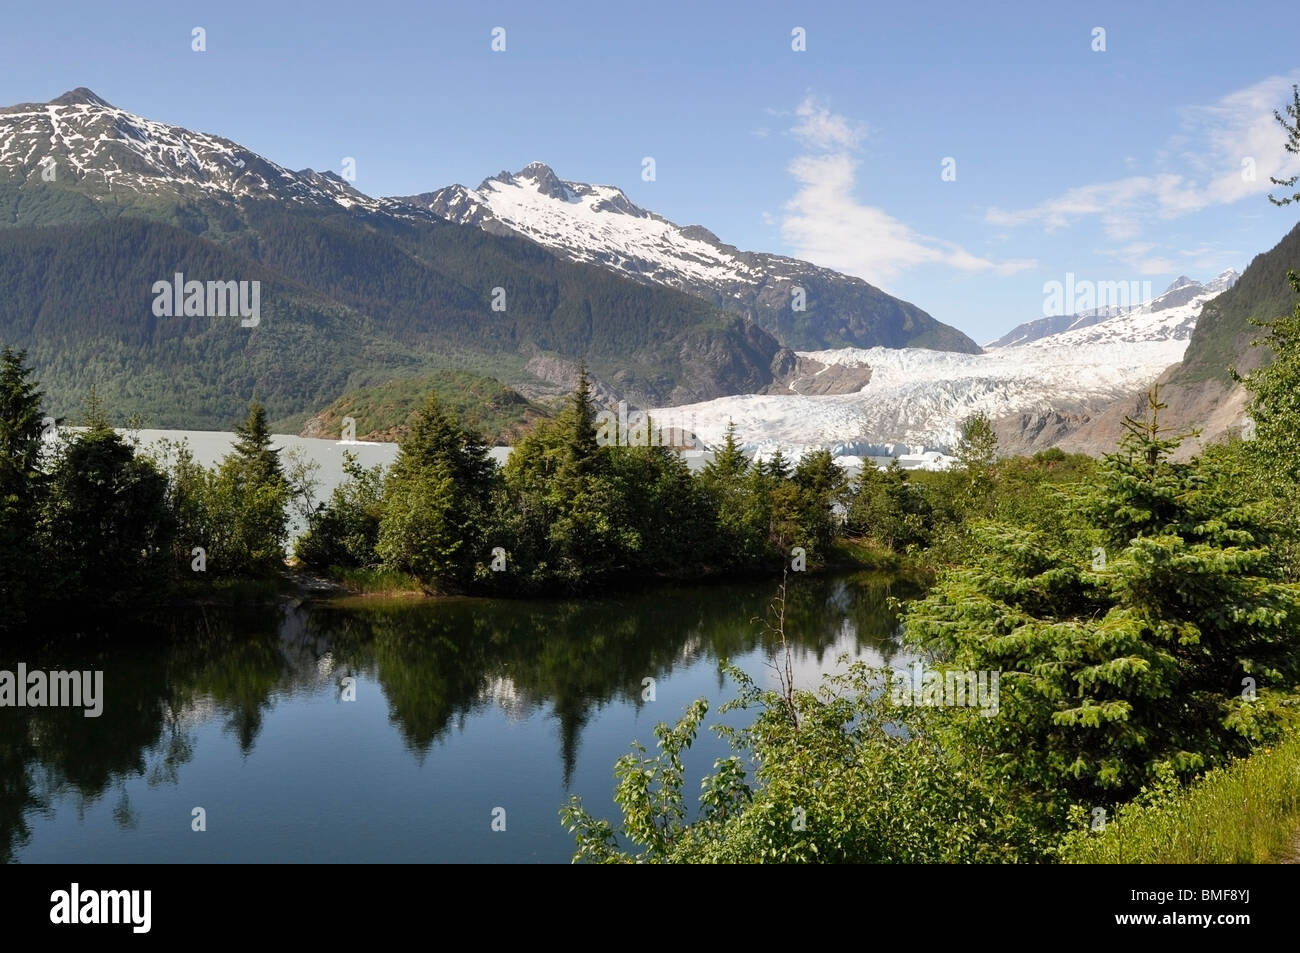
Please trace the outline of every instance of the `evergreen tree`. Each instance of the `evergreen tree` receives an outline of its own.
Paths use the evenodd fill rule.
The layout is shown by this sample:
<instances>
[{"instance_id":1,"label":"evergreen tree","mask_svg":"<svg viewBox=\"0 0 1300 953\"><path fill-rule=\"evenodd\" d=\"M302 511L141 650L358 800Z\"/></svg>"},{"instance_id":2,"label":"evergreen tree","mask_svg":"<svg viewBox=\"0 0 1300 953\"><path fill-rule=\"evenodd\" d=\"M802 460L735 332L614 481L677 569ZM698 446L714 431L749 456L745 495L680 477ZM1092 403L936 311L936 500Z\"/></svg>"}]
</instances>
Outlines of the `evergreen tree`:
<instances>
[{"instance_id":1,"label":"evergreen tree","mask_svg":"<svg viewBox=\"0 0 1300 953\"><path fill-rule=\"evenodd\" d=\"M782 450L778 447L763 465L762 469L765 474L775 480L782 481L790 478L790 465Z\"/></svg>"},{"instance_id":2,"label":"evergreen tree","mask_svg":"<svg viewBox=\"0 0 1300 953\"><path fill-rule=\"evenodd\" d=\"M723 446L705 466L701 473L707 482L715 486L734 485L746 472L749 466L749 459L740 448L736 440L736 429L734 420L729 420L725 435Z\"/></svg>"},{"instance_id":3,"label":"evergreen tree","mask_svg":"<svg viewBox=\"0 0 1300 953\"><path fill-rule=\"evenodd\" d=\"M929 543L933 520L932 510L929 501L909 479L896 459L883 471L866 462L859 474L847 514L846 527L849 533L868 538L885 547L901 553L915 546Z\"/></svg>"},{"instance_id":4,"label":"evergreen tree","mask_svg":"<svg viewBox=\"0 0 1300 953\"><path fill-rule=\"evenodd\" d=\"M806 548L819 555L824 554L829 548L844 511L847 494L847 478L843 469L835 463L829 450L819 449L803 455L796 467L791 481L799 493L798 506L802 535L808 541Z\"/></svg>"},{"instance_id":5,"label":"evergreen tree","mask_svg":"<svg viewBox=\"0 0 1300 953\"><path fill-rule=\"evenodd\" d=\"M148 460L139 456L101 417L93 428L78 435L54 466L48 497L43 508L41 533L47 572L58 581L60 595L66 598L84 598L91 606L129 602L158 587L171 554L173 519L167 503L166 477Z\"/></svg>"},{"instance_id":6,"label":"evergreen tree","mask_svg":"<svg viewBox=\"0 0 1300 953\"><path fill-rule=\"evenodd\" d=\"M497 469L480 434L465 426L432 393L416 417L385 482L376 551L388 566L412 574L436 591L464 591L483 570L487 532L492 516L492 497L497 484Z\"/></svg>"},{"instance_id":7,"label":"evergreen tree","mask_svg":"<svg viewBox=\"0 0 1300 953\"><path fill-rule=\"evenodd\" d=\"M1273 356L1271 362L1244 378L1242 382L1251 395L1250 416L1254 423L1253 450L1267 471L1275 477L1281 477L1293 488L1300 483L1300 298L1291 316L1274 321L1253 323L1268 329L1267 335L1256 344L1269 347ZM1287 275L1293 289L1300 295L1300 274L1291 269Z\"/></svg>"},{"instance_id":8,"label":"evergreen tree","mask_svg":"<svg viewBox=\"0 0 1300 953\"><path fill-rule=\"evenodd\" d=\"M1292 155L1300 154L1300 86L1293 84L1293 101L1285 107L1287 116L1285 118L1280 111L1274 109L1274 117L1287 133L1287 140L1284 144L1285 150ZM1279 199L1270 194L1268 198L1275 205L1284 206L1300 200L1300 192ZM1284 180L1270 176L1270 181L1275 185L1286 187L1294 187L1299 180L1300 176L1292 176Z\"/></svg>"},{"instance_id":9,"label":"evergreen tree","mask_svg":"<svg viewBox=\"0 0 1300 953\"><path fill-rule=\"evenodd\" d=\"M847 478L842 467L835 463L830 451L826 449L818 449L805 454L796 465L793 476L794 482L802 488L809 491L829 508L840 500L847 483Z\"/></svg>"},{"instance_id":10,"label":"evergreen tree","mask_svg":"<svg viewBox=\"0 0 1300 953\"><path fill-rule=\"evenodd\" d=\"M273 484L284 480L283 469L279 458L280 450L271 446L271 435L268 427L265 408L255 400L250 406L248 416L244 422L234 426L235 439L233 449L233 458L244 478L258 484Z\"/></svg>"},{"instance_id":11,"label":"evergreen tree","mask_svg":"<svg viewBox=\"0 0 1300 953\"><path fill-rule=\"evenodd\" d=\"M994 485L997 438L994 432L991 420L985 412L981 411L966 418L962 423L959 441L954 453L958 470L963 478L963 504L968 511L981 512L987 511Z\"/></svg>"},{"instance_id":12,"label":"evergreen tree","mask_svg":"<svg viewBox=\"0 0 1300 953\"><path fill-rule=\"evenodd\" d=\"M25 363L25 352L6 348L0 354L0 627L20 624L25 616L23 607L36 581L36 570L40 563L35 550L34 533L46 486L42 465L42 394Z\"/></svg>"},{"instance_id":13,"label":"evergreen tree","mask_svg":"<svg viewBox=\"0 0 1300 953\"><path fill-rule=\"evenodd\" d=\"M1158 426L1159 395L1151 393L1147 421L1132 421L1118 451L1107 456L1097 488L1074 500L1091 527L1091 537L1063 543L1036 530L993 524L980 531L983 548L971 563L947 572L931 593L908 613L909 635L955 669L1002 672L1000 713L991 719L954 709L976 749L973 766L1040 794L1058 822L1069 799L1094 805L1123 800L1165 773L1187 776L1249 750L1251 744L1274 737L1280 722L1279 690L1291 686L1298 675L1292 637L1300 617L1300 589L1286 582L1275 544L1279 531L1260 505L1241 502L1225 478L1197 460L1181 465L1168 459L1179 440L1163 436Z\"/></svg>"},{"instance_id":14,"label":"evergreen tree","mask_svg":"<svg viewBox=\"0 0 1300 953\"><path fill-rule=\"evenodd\" d=\"M760 520L752 510L758 493L765 499L767 492L761 466L753 465L737 443L735 421L729 421L723 446L699 473L698 481L710 502L717 533L708 548L712 562L720 567L743 564L760 549L757 538L765 533L766 513Z\"/></svg>"},{"instance_id":15,"label":"evergreen tree","mask_svg":"<svg viewBox=\"0 0 1300 953\"><path fill-rule=\"evenodd\" d=\"M112 429L105 405L98 392L98 388L93 383L82 403L82 425L92 431L103 431Z\"/></svg>"},{"instance_id":16,"label":"evergreen tree","mask_svg":"<svg viewBox=\"0 0 1300 953\"><path fill-rule=\"evenodd\" d=\"M566 469L575 474L588 474L598 467L595 462L598 458L597 430L595 422L596 415L585 364L580 366L577 386L569 405L562 417L562 425L565 435Z\"/></svg>"},{"instance_id":17,"label":"evergreen tree","mask_svg":"<svg viewBox=\"0 0 1300 953\"><path fill-rule=\"evenodd\" d=\"M185 505L190 515L182 524L188 533L202 532L202 539L178 541L183 554L198 545L206 551L206 571L218 575L267 575L281 571L288 534L288 506L293 492L279 459L279 449L273 448L264 408L257 402L251 403L247 419L234 427L236 438L231 452L222 460L215 473L204 470L197 481L187 481Z\"/></svg>"}]
</instances>

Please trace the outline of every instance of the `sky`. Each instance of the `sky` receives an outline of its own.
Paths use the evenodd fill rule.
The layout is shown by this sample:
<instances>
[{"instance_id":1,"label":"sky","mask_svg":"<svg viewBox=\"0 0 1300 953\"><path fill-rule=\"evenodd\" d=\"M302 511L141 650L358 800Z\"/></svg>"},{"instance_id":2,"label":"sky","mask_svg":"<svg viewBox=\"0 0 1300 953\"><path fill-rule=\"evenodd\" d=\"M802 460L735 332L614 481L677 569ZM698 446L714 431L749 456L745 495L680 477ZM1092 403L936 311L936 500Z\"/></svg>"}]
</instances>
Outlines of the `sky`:
<instances>
[{"instance_id":1,"label":"sky","mask_svg":"<svg viewBox=\"0 0 1300 953\"><path fill-rule=\"evenodd\" d=\"M1265 193L1288 194L1268 182L1300 171L1272 110L1286 108L1300 75L1293 3L1000 3L988 11L970 3L572 2L429 2L207 3L68 0L58 5L9 4L0 31L0 103L42 102L81 85L136 114L229 138L287 167L342 170L345 157L355 160L355 186L370 195L411 195L544 161L563 179L621 186L633 202L683 225L700 224L739 248L792 255L863 278L984 342L1044 313L1048 282L1149 282L1157 294L1180 274L1204 281L1273 247L1300 218L1299 206L1273 207ZM654 158L654 180L642 178L645 157ZM504 29L504 50L493 50L494 29ZM193 50L195 28L203 29L204 51Z\"/></svg>"}]
</instances>

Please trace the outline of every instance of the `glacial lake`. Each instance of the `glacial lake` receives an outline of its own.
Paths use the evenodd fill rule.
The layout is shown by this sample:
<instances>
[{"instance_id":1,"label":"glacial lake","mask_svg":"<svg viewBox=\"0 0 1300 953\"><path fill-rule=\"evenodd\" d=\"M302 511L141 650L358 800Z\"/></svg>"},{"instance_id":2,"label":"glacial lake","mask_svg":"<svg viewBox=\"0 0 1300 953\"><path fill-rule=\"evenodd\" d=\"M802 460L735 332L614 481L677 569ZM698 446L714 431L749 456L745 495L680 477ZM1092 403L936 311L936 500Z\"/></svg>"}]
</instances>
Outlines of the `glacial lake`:
<instances>
[{"instance_id":1,"label":"glacial lake","mask_svg":"<svg viewBox=\"0 0 1300 953\"><path fill-rule=\"evenodd\" d=\"M79 708L0 708L0 857L9 862L568 862L574 847L557 814L574 792L598 815L615 818L613 764L634 739L653 749L655 723L674 721L699 696L711 701L704 729L687 758L689 793L727 748L706 726L718 723L717 706L737 693L720 672L720 658L729 659L763 684L776 684L769 664L778 649L760 621L776 592L776 581L655 587L580 601L398 600L169 611L154 618L105 619L98 631L58 635L33 629L0 646L0 671L103 671L103 713L88 719ZM842 654L901 669L907 662L887 599L917 594L903 579L863 575L791 577L787 625L799 685L812 687ZM342 479L345 449L367 466L392 463L398 447L276 435L275 446L300 451L319 465L316 498L323 501ZM127 435L142 446L185 439L198 462L213 465L231 449L232 433L142 430ZM203 808L206 831L191 830L195 808ZM505 810L505 831L491 829L497 807ZM492 454L503 463L509 448L495 448Z\"/></svg>"},{"instance_id":2,"label":"glacial lake","mask_svg":"<svg viewBox=\"0 0 1300 953\"><path fill-rule=\"evenodd\" d=\"M761 623L776 582L660 586L583 601L418 600L169 611L154 618L110 619L74 639L33 630L4 643L0 670L103 671L103 713L88 719L80 708L0 707L0 857L9 862L569 862L574 846L557 813L574 792L599 816L615 818L612 768L634 739L653 749L655 723L675 721L698 696L711 700L704 730L686 759L690 797L726 747L706 726L718 723L717 706L737 693L718 665L726 657L764 684L775 685L769 663L780 650ZM786 606L797 684L812 687L842 654L901 669L907 663L888 598L916 595L906 582L882 575L792 577ZM202 808L206 831L192 830L195 808Z\"/></svg>"}]
</instances>

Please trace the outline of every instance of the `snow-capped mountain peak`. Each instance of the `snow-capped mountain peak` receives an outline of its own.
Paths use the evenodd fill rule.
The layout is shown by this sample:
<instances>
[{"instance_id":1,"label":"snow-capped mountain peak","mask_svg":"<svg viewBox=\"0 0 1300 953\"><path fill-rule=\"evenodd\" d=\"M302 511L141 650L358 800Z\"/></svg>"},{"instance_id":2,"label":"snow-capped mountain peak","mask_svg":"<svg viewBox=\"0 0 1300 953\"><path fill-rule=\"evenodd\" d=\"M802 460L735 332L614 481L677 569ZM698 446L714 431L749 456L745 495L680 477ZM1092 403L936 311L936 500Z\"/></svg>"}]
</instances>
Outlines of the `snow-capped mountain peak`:
<instances>
[{"instance_id":1,"label":"snow-capped mountain peak","mask_svg":"<svg viewBox=\"0 0 1300 953\"><path fill-rule=\"evenodd\" d=\"M1147 301L1128 306L1106 306L1075 314L1044 317L1019 325L1001 338L984 346L989 349L1035 345L1041 342L1068 343L1115 341L1129 342L1171 340L1181 341L1185 348L1203 304L1234 285L1239 276L1235 270L1229 268L1205 284L1181 275L1159 295Z\"/></svg>"},{"instance_id":2,"label":"snow-capped mountain peak","mask_svg":"<svg viewBox=\"0 0 1300 953\"><path fill-rule=\"evenodd\" d=\"M374 199L359 191L335 172L291 171L230 140L149 119L118 108L86 87L78 87L45 103L24 103L0 109L0 180L34 185L71 186L100 200L108 197L155 196L228 200L267 198L325 207L359 208L411 217L425 217L428 213L384 199Z\"/></svg>"},{"instance_id":3,"label":"snow-capped mountain peak","mask_svg":"<svg viewBox=\"0 0 1300 953\"><path fill-rule=\"evenodd\" d=\"M1224 291L1233 286L1241 276L1235 269L1230 268L1225 270L1205 285L1207 291L1216 293Z\"/></svg>"},{"instance_id":4,"label":"snow-capped mountain peak","mask_svg":"<svg viewBox=\"0 0 1300 953\"><path fill-rule=\"evenodd\" d=\"M568 259L598 265L634 281L671 287L750 319L784 343L794 347L875 346L901 347L919 345L970 353L979 349L966 335L859 279L784 256L740 251L701 226L682 227L632 202L620 187L563 180L543 161L491 177L474 190L458 185L408 199L373 198L355 188L345 162L342 172L292 171L228 139L145 118L115 106L83 86L48 101L0 108L0 182L33 191L70 189L100 202L122 205L209 202L237 205L255 201L286 202L330 212L340 211L415 221L448 220L498 234L521 235Z\"/></svg>"},{"instance_id":5,"label":"snow-capped mountain peak","mask_svg":"<svg viewBox=\"0 0 1300 953\"><path fill-rule=\"evenodd\" d=\"M473 191L460 184L401 199L459 224L473 225L496 234L519 234L571 260L598 265L643 283L661 284L749 315L784 342L797 346L834 342L900 346L921 340L932 346L975 352L976 345L958 331L940 324L919 309L891 297L861 280L791 258L736 249L700 225L681 226L632 202L622 188L561 179L550 166L537 160L515 172L504 171L486 179ZM798 319L791 319L792 295L799 294L803 290Z\"/></svg>"},{"instance_id":6,"label":"snow-capped mountain peak","mask_svg":"<svg viewBox=\"0 0 1300 953\"><path fill-rule=\"evenodd\" d=\"M484 186L493 181L498 181L504 184L517 185L531 184L541 196L567 202L577 201L577 194L562 182L550 167L540 161L533 161L513 175L504 171L497 177L485 181Z\"/></svg>"}]
</instances>

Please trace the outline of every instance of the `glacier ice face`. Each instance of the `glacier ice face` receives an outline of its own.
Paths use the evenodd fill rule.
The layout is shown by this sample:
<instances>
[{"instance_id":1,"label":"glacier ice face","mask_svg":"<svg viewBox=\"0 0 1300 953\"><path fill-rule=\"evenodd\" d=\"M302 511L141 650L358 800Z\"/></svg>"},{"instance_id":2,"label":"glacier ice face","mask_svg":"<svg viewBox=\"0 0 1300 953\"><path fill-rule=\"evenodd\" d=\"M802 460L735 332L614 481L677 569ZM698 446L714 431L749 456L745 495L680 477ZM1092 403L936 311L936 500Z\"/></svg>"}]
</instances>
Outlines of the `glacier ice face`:
<instances>
[{"instance_id":1,"label":"glacier ice face","mask_svg":"<svg viewBox=\"0 0 1300 953\"><path fill-rule=\"evenodd\" d=\"M1151 384L1167 367L1181 359L1202 306L1235 281L1235 273L1225 273L1187 302L1165 308L1158 298L1091 325L1066 330L1019 345L994 348L978 355L920 349L852 348L799 353L803 357L828 365L870 366L871 380L856 393L824 396L783 394L734 396L670 409L679 417L692 421L696 434L711 446L720 443L730 420L736 424L737 436L747 450L764 456L778 448L796 456L812 448L826 448L841 456L898 456L900 452L951 451L966 417L981 410L994 419L1025 412L1095 410Z\"/></svg>"}]
</instances>

